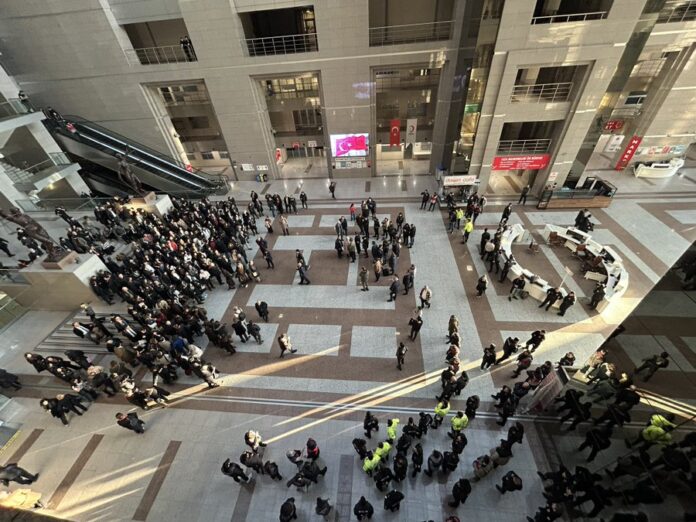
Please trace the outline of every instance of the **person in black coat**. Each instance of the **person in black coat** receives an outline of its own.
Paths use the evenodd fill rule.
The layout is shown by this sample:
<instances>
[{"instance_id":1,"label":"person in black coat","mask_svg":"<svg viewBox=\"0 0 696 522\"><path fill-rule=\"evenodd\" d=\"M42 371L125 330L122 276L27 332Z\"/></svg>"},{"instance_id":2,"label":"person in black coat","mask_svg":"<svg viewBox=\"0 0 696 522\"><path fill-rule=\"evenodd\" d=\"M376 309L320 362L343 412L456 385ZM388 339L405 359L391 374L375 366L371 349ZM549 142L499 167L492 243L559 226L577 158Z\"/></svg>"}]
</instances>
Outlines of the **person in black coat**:
<instances>
[{"instance_id":1,"label":"person in black coat","mask_svg":"<svg viewBox=\"0 0 696 522\"><path fill-rule=\"evenodd\" d=\"M283 503L280 509L280 516L279 518L280 522L290 522L290 521L298 518L295 505L295 500L292 496Z\"/></svg>"},{"instance_id":2,"label":"person in black coat","mask_svg":"<svg viewBox=\"0 0 696 522\"><path fill-rule=\"evenodd\" d=\"M369 439L371 438L371 431L379 431L379 420L368 411L367 410L363 423L363 427L365 432L365 436Z\"/></svg>"},{"instance_id":3,"label":"person in black coat","mask_svg":"<svg viewBox=\"0 0 696 522\"><path fill-rule=\"evenodd\" d=\"M390 297L387 302L390 302L395 301L399 291L400 287L399 279L398 276L394 275L392 282L390 285L389 289L390 293Z\"/></svg>"},{"instance_id":4,"label":"person in black coat","mask_svg":"<svg viewBox=\"0 0 696 522\"><path fill-rule=\"evenodd\" d=\"M408 323L411 328L409 337L411 341L415 341L416 338L423 324L423 320L419 315L415 318L411 318Z\"/></svg>"},{"instance_id":5,"label":"person in black coat","mask_svg":"<svg viewBox=\"0 0 696 522\"><path fill-rule=\"evenodd\" d=\"M408 461L405 453L398 452L394 459L393 465L394 477L397 482L401 482L406 477L408 469Z\"/></svg>"},{"instance_id":6,"label":"person in black coat","mask_svg":"<svg viewBox=\"0 0 696 522\"><path fill-rule=\"evenodd\" d=\"M358 521L371 520L374 513L374 509L372 505L366 500L364 496L361 496L359 500L355 505L353 509L353 513L357 518Z\"/></svg>"},{"instance_id":7,"label":"person in black coat","mask_svg":"<svg viewBox=\"0 0 696 522\"><path fill-rule=\"evenodd\" d=\"M267 303L264 301L258 301L255 303L255 307L260 317L266 322L268 322L268 316L269 316Z\"/></svg>"},{"instance_id":8,"label":"person in black coat","mask_svg":"<svg viewBox=\"0 0 696 522\"><path fill-rule=\"evenodd\" d=\"M459 506L460 504L464 504L472 490L471 485L469 480L465 478L462 478L455 483L452 489L453 501L449 502L448 505L455 508Z\"/></svg>"},{"instance_id":9,"label":"person in black coat","mask_svg":"<svg viewBox=\"0 0 696 522\"><path fill-rule=\"evenodd\" d=\"M421 470L423 462L423 450L421 444L417 443L414 447L413 452L411 456L411 460L413 469L412 477L415 477Z\"/></svg>"},{"instance_id":10,"label":"person in black coat","mask_svg":"<svg viewBox=\"0 0 696 522\"><path fill-rule=\"evenodd\" d=\"M555 288L551 287L546 292L546 297L538 307L539 308L546 307L547 312L553 305L557 300L563 298L559 288Z\"/></svg>"},{"instance_id":11,"label":"person in black coat","mask_svg":"<svg viewBox=\"0 0 696 522\"><path fill-rule=\"evenodd\" d=\"M429 468L424 472L430 477L432 477L434 471L437 471L442 466L443 460L443 454L437 450L433 450L429 457L427 463Z\"/></svg>"},{"instance_id":12,"label":"person in black coat","mask_svg":"<svg viewBox=\"0 0 696 522\"><path fill-rule=\"evenodd\" d=\"M230 459L226 459L222 466L221 470L223 474L232 477L235 482L240 483L249 483L251 480L251 476L246 474L241 466L237 464L230 461Z\"/></svg>"},{"instance_id":13,"label":"person in black coat","mask_svg":"<svg viewBox=\"0 0 696 522\"><path fill-rule=\"evenodd\" d=\"M263 467L265 475L266 474L273 480L281 480L284 478L280 475L278 465L274 462L269 460L265 463Z\"/></svg>"},{"instance_id":14,"label":"person in black coat","mask_svg":"<svg viewBox=\"0 0 696 522\"><path fill-rule=\"evenodd\" d=\"M392 512L400 510L400 502L405 498L403 493L395 490L391 490L385 497L384 502L384 509Z\"/></svg>"},{"instance_id":15,"label":"person in black coat","mask_svg":"<svg viewBox=\"0 0 696 522\"><path fill-rule=\"evenodd\" d=\"M133 412L126 414L120 412L116 414L117 424L122 427L130 430L134 431L139 434L143 434L145 430L144 429L145 424L142 420L138 418L137 413Z\"/></svg>"},{"instance_id":16,"label":"person in black coat","mask_svg":"<svg viewBox=\"0 0 696 522\"><path fill-rule=\"evenodd\" d=\"M504 475L502 479L502 486L496 485L496 489L502 494L504 494L507 492L512 492L523 489L522 479L513 471L510 471Z\"/></svg>"}]
</instances>

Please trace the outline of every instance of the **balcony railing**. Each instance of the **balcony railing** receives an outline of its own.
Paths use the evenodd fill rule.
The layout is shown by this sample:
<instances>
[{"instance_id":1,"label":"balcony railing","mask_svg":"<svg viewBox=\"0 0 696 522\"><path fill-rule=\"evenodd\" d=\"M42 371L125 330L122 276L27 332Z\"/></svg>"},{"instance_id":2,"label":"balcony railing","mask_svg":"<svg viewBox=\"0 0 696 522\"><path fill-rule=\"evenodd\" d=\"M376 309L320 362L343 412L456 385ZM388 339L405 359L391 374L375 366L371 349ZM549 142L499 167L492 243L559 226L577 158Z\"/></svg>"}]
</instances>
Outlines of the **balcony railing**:
<instances>
[{"instance_id":1,"label":"balcony railing","mask_svg":"<svg viewBox=\"0 0 696 522\"><path fill-rule=\"evenodd\" d=\"M5 160L0 161L5 172L13 183L20 183L31 182L32 178L38 173L54 166L68 165L72 163L66 155L62 153L49 153L49 158L37 163L33 165L29 165L25 163L22 167L17 167Z\"/></svg>"},{"instance_id":2,"label":"balcony railing","mask_svg":"<svg viewBox=\"0 0 696 522\"><path fill-rule=\"evenodd\" d=\"M640 107L623 107L621 108L615 108L611 113L611 118L632 118L636 117L640 115L642 111Z\"/></svg>"},{"instance_id":3,"label":"balcony railing","mask_svg":"<svg viewBox=\"0 0 696 522\"><path fill-rule=\"evenodd\" d=\"M540 153L544 153L548 152L551 143L551 139L528 139L524 140L500 140L497 151L498 154L517 154Z\"/></svg>"},{"instance_id":4,"label":"balcony railing","mask_svg":"<svg viewBox=\"0 0 696 522\"><path fill-rule=\"evenodd\" d=\"M561 102L568 101L573 84L572 82L562 82L560 83L534 84L530 85L514 85L511 97L511 102L525 102L538 103Z\"/></svg>"},{"instance_id":5,"label":"balcony railing","mask_svg":"<svg viewBox=\"0 0 696 522\"><path fill-rule=\"evenodd\" d=\"M579 22L595 20L602 20L608 17L608 11L599 11L595 12L555 15L533 17L531 23L534 25L556 23Z\"/></svg>"},{"instance_id":6,"label":"balcony railing","mask_svg":"<svg viewBox=\"0 0 696 522\"><path fill-rule=\"evenodd\" d=\"M28 107L24 104L18 99L10 99L0 104L0 120L1 120L30 112Z\"/></svg>"},{"instance_id":7,"label":"balcony railing","mask_svg":"<svg viewBox=\"0 0 696 522\"><path fill-rule=\"evenodd\" d=\"M205 104L210 103L210 98L206 92L182 92L173 94L168 98L163 98L165 106L175 106L195 104Z\"/></svg>"},{"instance_id":8,"label":"balcony railing","mask_svg":"<svg viewBox=\"0 0 696 522\"><path fill-rule=\"evenodd\" d=\"M660 59L646 60L638 63L634 66L630 75L632 77L653 77L657 76L666 62L666 58L658 58Z\"/></svg>"},{"instance_id":9,"label":"balcony railing","mask_svg":"<svg viewBox=\"0 0 696 522\"><path fill-rule=\"evenodd\" d=\"M696 1L683 2L679 5L667 8L660 12L657 23L661 23L680 22L696 20Z\"/></svg>"},{"instance_id":10,"label":"balcony railing","mask_svg":"<svg viewBox=\"0 0 696 522\"><path fill-rule=\"evenodd\" d=\"M318 51L318 41L316 32L307 34L302 34L268 37L243 39L242 42L246 45L249 55L253 57L258 56L279 55L312 52Z\"/></svg>"},{"instance_id":11,"label":"balcony railing","mask_svg":"<svg viewBox=\"0 0 696 522\"><path fill-rule=\"evenodd\" d=\"M380 27L373 27L369 28L369 46L381 46L446 40L450 39L453 21L439 21L426 23L399 25L395 25Z\"/></svg>"},{"instance_id":12,"label":"balcony railing","mask_svg":"<svg viewBox=\"0 0 696 522\"><path fill-rule=\"evenodd\" d=\"M197 61L197 57L192 47L184 48L180 45L165 46L141 48L126 50L126 55L130 65L137 64L147 65L176 63Z\"/></svg>"}]
</instances>

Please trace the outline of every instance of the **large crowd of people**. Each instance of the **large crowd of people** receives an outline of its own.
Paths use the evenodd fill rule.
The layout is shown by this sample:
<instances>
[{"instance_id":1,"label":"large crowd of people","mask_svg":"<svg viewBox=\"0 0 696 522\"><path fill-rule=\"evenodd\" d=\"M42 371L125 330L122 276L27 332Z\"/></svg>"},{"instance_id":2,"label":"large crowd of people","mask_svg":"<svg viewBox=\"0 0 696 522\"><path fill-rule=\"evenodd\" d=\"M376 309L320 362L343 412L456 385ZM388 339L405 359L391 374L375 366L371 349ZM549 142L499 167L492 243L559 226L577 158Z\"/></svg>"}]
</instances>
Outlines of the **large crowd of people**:
<instances>
[{"instance_id":1,"label":"large crowd of people","mask_svg":"<svg viewBox=\"0 0 696 522\"><path fill-rule=\"evenodd\" d=\"M268 270L275 269L272 252L256 224L261 220L268 233L291 233L286 215L299 213L295 197L266 194L264 200L254 191L247 206L239 208L234 199L191 201L172 197L173 209L162 217L134 209L118 198L94 209L95 225L88 219L77 220L61 207L55 214L69 226L59 243L68 250L99 255L107 268L89 280L95 295L109 306L119 300L127 305L126 313L97 314L88 302L81 308L87 320L72 323L73 334L101 346L116 357L107 369L95 363L81 350L65 350L64 357L27 352L24 358L40 373L46 371L66 384L66 392L40 399L40 406L67 426L71 415L81 416L102 395L121 395L133 406L144 410L170 402L167 386L176 382L180 374L195 375L210 388L219 386L219 372L199 347L202 337L228 355L236 354L235 342L262 341L260 327L239 307L231 308L231 328L209 317L204 305L209 292L217 287L245 287L262 279L249 251L254 237ZM363 422L364 436L351 441L366 477L384 497L384 510L397 512L405 496L401 483L408 478L447 476L461 470L452 488L448 506L456 510L493 470L509 465L514 444L524 441L524 424L514 420L503 439L487 453L474 458L470 474L462 473L460 466L468 441L464 431L475 419L481 402L477 394L466 397L464 409L452 412L452 401L466 389L470 377L461 365L462 336L457 315L452 315L446 328L441 387L431 412L421 411L417 418L380 420L367 411ZM527 519L534 522L549 522L591 501L590 518L598 515L615 497L622 496L632 504L664 501L663 488L656 488L646 470L654 471L678 491L693 489L695 476L689 470L696 453L696 438L689 436L676 445L669 434L676 426L669 414L655 413L629 446L639 449L606 472L609 480L578 465L573 472L564 467L540 474L546 503ZM611 445L614 428L631 421L630 410L641 401L632 380L639 377L647 381L670 361L666 352L645 359L632 373L621 373L606 359L607 349L601 347L582 370L590 386L586 399L583 392L569 387L555 401L560 424L570 420L569 431L588 426L578 453L590 448L588 463ZM416 289L416 265L399 268L401 249L414 247L417 227L402 213L378 219L376 201L369 197L336 222L334 246L338 259L355 262L362 256L371 260L375 281L388 276L388 301ZM571 351L555 363L547 360L533 368L534 353L545 342L546 330L532 331L525 343L512 336L505 339L500 355L494 343L484 347L480 370L487 371L512 358L515 367L509 379L519 379L492 394L501 427L518 412L525 397L544 384L558 366L574 367L576 358ZM250 429L243 437L248 448L236 462L226 458L221 471L242 485L250 484L255 474L276 481L285 480L278 464L266 458L267 446L260 434ZM317 442L310 437L302 450L292 449L285 454L292 467L286 486L304 494L327 473ZM446 195L448 231L460 230L465 244L486 204L486 198L473 193L460 208L451 194ZM490 271L501 272L500 282L505 280L514 258L500 266L500 240L513 210L508 204L493 235L483 229L478 252ZM425 284L417 294L420 304L408 320L410 342L416 340L434 294ZM494 487L502 495L523 489L522 478L513 470L504 470ZM30 483L39 477L11 464L0 469L0 480ZM117 425L141 435L146 427L135 411L116 413ZM370 520L376 510L363 494L352 509L357 520ZM296 499L290 496L280 507L280 522L297 519ZM309 284L310 267L299 249L295 254L300 284ZM20 232L19 237L29 251L27 264L40 255L40 246ZM280 358L297 351L286 332L279 335ZM423 191L420 209L431 212L439 201L439 195ZM333 509L329 499L316 498L316 513L327 517ZM613 522L644 521L644 513L617 513ZM18 378L2 370L0 386L22 388ZM397 369L403 370L408 349L402 341L396 348ZM363 266L357 275L362 291L369 291L369 271ZM254 305L261 320L269 322L269 305L261 300ZM508 299L517 299L525 285L513 281ZM489 282L484 274L477 282L477 296L484 295ZM576 225L591 229L590 215L580 212ZM130 244L130 255L116 254L115 241ZM307 194L299 193L301 209L309 208ZM144 366L147 376L137 380L133 373ZM626 486L615 482L627 476L636 478ZM443 424L450 427L445 437L436 435ZM0 249L12 256L7 243L0 240ZM562 301L560 316L574 303ZM597 405L605 405L605 411L593 418ZM650 450L657 445L661 454L651 457ZM541 306L555 304L551 296ZM381 427L383 436L373 441ZM687 274L694 263L685 263Z\"/></svg>"}]
</instances>

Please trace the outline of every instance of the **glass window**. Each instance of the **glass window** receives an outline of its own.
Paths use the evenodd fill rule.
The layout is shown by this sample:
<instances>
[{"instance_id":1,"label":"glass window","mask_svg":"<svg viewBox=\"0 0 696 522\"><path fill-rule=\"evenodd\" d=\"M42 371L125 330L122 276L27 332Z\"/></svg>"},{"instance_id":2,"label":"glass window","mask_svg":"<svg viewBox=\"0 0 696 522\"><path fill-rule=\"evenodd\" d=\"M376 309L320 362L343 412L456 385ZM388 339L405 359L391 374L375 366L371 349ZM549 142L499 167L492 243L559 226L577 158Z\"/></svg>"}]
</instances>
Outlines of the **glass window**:
<instances>
[{"instance_id":1,"label":"glass window","mask_svg":"<svg viewBox=\"0 0 696 522\"><path fill-rule=\"evenodd\" d=\"M195 117L188 117L192 129L206 129L210 127L210 125L208 117L202 116Z\"/></svg>"},{"instance_id":2,"label":"glass window","mask_svg":"<svg viewBox=\"0 0 696 522\"><path fill-rule=\"evenodd\" d=\"M228 151L219 151L219 155L221 159L229 159L230 157L230 155Z\"/></svg>"},{"instance_id":3,"label":"glass window","mask_svg":"<svg viewBox=\"0 0 696 522\"><path fill-rule=\"evenodd\" d=\"M191 153L187 153L186 155L188 160L191 161L195 161L197 159L196 154Z\"/></svg>"},{"instance_id":4,"label":"glass window","mask_svg":"<svg viewBox=\"0 0 696 522\"><path fill-rule=\"evenodd\" d=\"M642 105L646 97L647 93L644 91L631 91L625 100L624 105Z\"/></svg>"},{"instance_id":5,"label":"glass window","mask_svg":"<svg viewBox=\"0 0 696 522\"><path fill-rule=\"evenodd\" d=\"M203 160L211 160L215 159L212 151L207 151L205 152L201 152L201 156Z\"/></svg>"}]
</instances>

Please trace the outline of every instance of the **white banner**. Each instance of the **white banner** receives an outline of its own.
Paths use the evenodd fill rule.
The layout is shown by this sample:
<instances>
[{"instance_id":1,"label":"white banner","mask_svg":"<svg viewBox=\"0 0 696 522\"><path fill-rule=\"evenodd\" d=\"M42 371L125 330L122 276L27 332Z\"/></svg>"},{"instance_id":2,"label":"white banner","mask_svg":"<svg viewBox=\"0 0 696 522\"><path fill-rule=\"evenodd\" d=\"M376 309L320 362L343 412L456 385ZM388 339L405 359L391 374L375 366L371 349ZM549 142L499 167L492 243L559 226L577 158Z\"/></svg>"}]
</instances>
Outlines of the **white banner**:
<instances>
[{"instance_id":1,"label":"white banner","mask_svg":"<svg viewBox=\"0 0 696 522\"><path fill-rule=\"evenodd\" d=\"M461 186L472 185L477 184L478 180L477 175L459 175L455 176L445 176L444 179L444 183L443 183L445 187L452 186Z\"/></svg>"},{"instance_id":2,"label":"white banner","mask_svg":"<svg viewBox=\"0 0 696 522\"><path fill-rule=\"evenodd\" d=\"M407 119L405 144L412 144L416 143L417 119L413 118L414 119Z\"/></svg>"}]
</instances>

